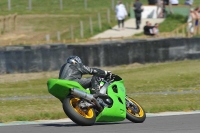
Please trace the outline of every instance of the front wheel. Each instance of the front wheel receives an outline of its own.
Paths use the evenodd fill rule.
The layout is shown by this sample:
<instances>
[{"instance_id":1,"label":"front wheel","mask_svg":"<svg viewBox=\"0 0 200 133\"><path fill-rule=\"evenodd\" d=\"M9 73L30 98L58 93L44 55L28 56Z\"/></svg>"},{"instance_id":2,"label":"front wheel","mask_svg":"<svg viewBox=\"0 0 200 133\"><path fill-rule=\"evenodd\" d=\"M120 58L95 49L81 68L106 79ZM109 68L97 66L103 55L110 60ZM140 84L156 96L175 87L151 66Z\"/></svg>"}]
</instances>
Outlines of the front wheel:
<instances>
[{"instance_id":1,"label":"front wheel","mask_svg":"<svg viewBox=\"0 0 200 133\"><path fill-rule=\"evenodd\" d=\"M96 119L96 115L94 109L89 107L83 109L79 107L79 104L81 100L80 98L77 98L73 96L68 96L70 97L65 98L63 102L63 108L65 113L71 120L79 125L84 126L90 126L94 124Z\"/></svg>"},{"instance_id":2,"label":"front wheel","mask_svg":"<svg viewBox=\"0 0 200 133\"><path fill-rule=\"evenodd\" d=\"M140 123L144 122L144 121L146 118L146 114L143 108L133 99L129 97L126 97L126 111L127 109L126 114L126 118L131 121L135 123Z\"/></svg>"}]
</instances>

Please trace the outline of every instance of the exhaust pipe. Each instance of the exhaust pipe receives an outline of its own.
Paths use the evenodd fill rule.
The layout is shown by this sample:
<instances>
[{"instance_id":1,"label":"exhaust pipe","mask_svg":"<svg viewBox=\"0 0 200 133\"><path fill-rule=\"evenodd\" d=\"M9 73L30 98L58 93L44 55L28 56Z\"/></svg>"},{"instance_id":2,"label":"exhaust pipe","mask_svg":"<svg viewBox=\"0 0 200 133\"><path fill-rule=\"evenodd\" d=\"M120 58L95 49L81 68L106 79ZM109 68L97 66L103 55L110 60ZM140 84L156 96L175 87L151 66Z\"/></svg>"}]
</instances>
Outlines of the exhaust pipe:
<instances>
[{"instance_id":1,"label":"exhaust pipe","mask_svg":"<svg viewBox=\"0 0 200 133\"><path fill-rule=\"evenodd\" d=\"M71 90L71 94L76 95L74 96L78 96L82 98L86 99L90 101L94 99L93 95L87 93L83 91L73 88Z\"/></svg>"},{"instance_id":2,"label":"exhaust pipe","mask_svg":"<svg viewBox=\"0 0 200 133\"><path fill-rule=\"evenodd\" d=\"M72 94L79 97L86 99L92 102L98 107L99 111L102 111L103 109L101 105L100 105L96 99L97 98L93 98L95 97L91 94L86 93L86 92L79 90L75 88L72 88L71 90L71 94Z\"/></svg>"}]
</instances>

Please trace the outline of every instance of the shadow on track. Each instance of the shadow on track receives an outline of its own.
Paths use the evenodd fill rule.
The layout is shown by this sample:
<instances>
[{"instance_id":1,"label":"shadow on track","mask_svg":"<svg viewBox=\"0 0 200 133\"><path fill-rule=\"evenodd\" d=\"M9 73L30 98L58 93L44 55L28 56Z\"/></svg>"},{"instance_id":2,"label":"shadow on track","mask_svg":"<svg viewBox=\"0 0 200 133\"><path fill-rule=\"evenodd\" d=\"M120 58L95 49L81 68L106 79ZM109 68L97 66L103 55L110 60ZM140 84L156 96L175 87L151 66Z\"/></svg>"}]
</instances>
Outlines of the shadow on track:
<instances>
[{"instance_id":1,"label":"shadow on track","mask_svg":"<svg viewBox=\"0 0 200 133\"><path fill-rule=\"evenodd\" d=\"M46 126L49 127L47 126L54 127L74 127L81 126L74 123L49 123L47 124L40 124L40 126ZM98 122L91 126L104 125L111 125L122 124L131 123L133 122L124 121L122 122Z\"/></svg>"}]
</instances>

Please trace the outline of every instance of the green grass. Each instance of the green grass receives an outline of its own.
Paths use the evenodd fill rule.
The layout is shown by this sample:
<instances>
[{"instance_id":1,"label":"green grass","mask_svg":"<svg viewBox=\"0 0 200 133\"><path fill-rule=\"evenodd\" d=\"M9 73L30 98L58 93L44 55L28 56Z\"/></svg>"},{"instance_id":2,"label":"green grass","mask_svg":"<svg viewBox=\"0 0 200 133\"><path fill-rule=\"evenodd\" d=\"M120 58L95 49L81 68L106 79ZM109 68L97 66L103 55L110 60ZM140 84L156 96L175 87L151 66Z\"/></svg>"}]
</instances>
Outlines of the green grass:
<instances>
[{"instance_id":1,"label":"green grass","mask_svg":"<svg viewBox=\"0 0 200 133\"><path fill-rule=\"evenodd\" d=\"M46 79L40 79L27 81L23 81L11 83L7 84L9 83L2 83L0 88L0 97L21 96L34 96L47 95L48 93L48 92L45 85L47 81L47 77ZM15 91L16 90L18 91Z\"/></svg>"},{"instance_id":2,"label":"green grass","mask_svg":"<svg viewBox=\"0 0 200 133\"><path fill-rule=\"evenodd\" d=\"M17 43L21 44L26 41L35 42L45 40L46 34L50 34L51 40L57 40L56 35L59 30L61 33L61 40L65 39L66 40L71 40L70 31L70 26L73 26L74 31L74 38L81 38L80 33L80 21L82 21L84 26L84 38L87 38L112 27L112 26L116 24L115 16L115 12L111 8L111 1L106 0L96 1L92 0L88 0L88 7L86 10L84 7L84 0L79 0L63 1L63 10L59 9L59 0L32 0L32 10L27 9L28 4L28 0L27 1L21 0L15 1L17 0L11 0L11 11L7 10L8 6L7 4L7 0L0 0L0 14L3 15L18 13L17 22L17 35L22 35L26 37L18 39ZM93 34L90 33L89 22L91 16L93 23L93 30L94 28ZM99 29L98 22L98 13L102 13L101 14L102 29ZM111 23L107 23L107 12L108 8L110 11ZM6 31L1 33L7 33ZM4 43L9 43L9 41Z\"/></svg>"},{"instance_id":3,"label":"green grass","mask_svg":"<svg viewBox=\"0 0 200 133\"><path fill-rule=\"evenodd\" d=\"M200 60L186 60L184 61L170 62L150 64L138 64L124 65L113 67L107 67L101 69L109 70L116 74L120 75L124 80L125 85L127 89L127 94L129 95L141 104L144 108L146 112L153 112L176 111L181 111L200 110L200 93L195 93L200 90L200 72L199 68L200 64ZM0 113L0 121L4 122L16 120L27 120L50 119L54 119L65 118L66 116L63 111L61 104L59 100L55 98L51 98L49 99L40 99L18 100L13 101L7 100L1 100L0 103L1 108ZM21 96L50 96L49 92L48 94L46 83L49 78L57 78L58 71L54 72L36 73L24 74L19 80L17 74L0 75L1 80L2 78L8 79L12 77L12 80L0 81L0 96L1 98ZM164 92L159 94L147 94L149 92ZM166 94L166 92L176 92L178 93L172 94ZM192 91L191 93L180 93L178 92ZM33 79L28 79L31 77L36 77ZM146 94L139 94L145 92Z\"/></svg>"},{"instance_id":4,"label":"green grass","mask_svg":"<svg viewBox=\"0 0 200 133\"><path fill-rule=\"evenodd\" d=\"M133 89L128 89L128 92L132 92L151 91L149 92L155 91L159 92L160 91L178 91L196 89L200 89L199 83L200 79L199 75L200 73L197 63L198 65L200 62L198 61L185 61L183 62L179 62L155 64L149 65L148 67L144 67L135 69L125 70L118 71L119 75L122 75L123 79L126 81L125 84L127 88L131 88ZM194 66L190 66L194 63L195 63Z\"/></svg>"},{"instance_id":5,"label":"green grass","mask_svg":"<svg viewBox=\"0 0 200 133\"><path fill-rule=\"evenodd\" d=\"M79 0L63 1L63 8L61 11L59 1L61 0L32 0L32 10L28 10L28 0L11 0L11 9L9 12L8 9L7 0L0 0L0 15L7 15L11 14L18 13L17 22L17 29L14 33L16 34L16 38L12 34L10 35L8 31L0 31L6 35L6 39L2 39L1 45L7 45L11 43L14 44L19 44L44 43L40 41L45 41L45 35L49 34L51 40L57 40L57 32L59 31L61 34L61 41L66 40L72 40L71 36L70 27L73 26L74 31L74 39L81 39L80 30L80 21L82 21L84 26L84 38L89 38L112 27L117 24L115 17L115 12L112 8L112 0L102 0L98 1L92 0L87 0L87 9L84 8L84 0ZM181 25L187 21L184 17L176 15L170 15L164 23L160 24L160 32L168 32L173 30L180 25ZM97 14L101 12L102 29L99 29L98 23L98 19ZM90 16L93 21L93 30L94 28L93 34L90 33L89 20ZM124 4L128 7L133 3L133 0L123 0ZM108 8L110 11L111 23L107 23L107 12ZM147 0L140 0L145 5L147 4ZM195 1L194 6L200 4L200 1ZM184 0L180 0L180 5L184 5ZM138 34L135 36L142 35L143 34ZM7 38L12 37L11 40ZM117 1L115 0L115 5ZM0 30L2 30L1 25ZM21 39L18 37L22 37Z\"/></svg>"},{"instance_id":6,"label":"green grass","mask_svg":"<svg viewBox=\"0 0 200 133\"><path fill-rule=\"evenodd\" d=\"M32 120L51 119L57 119L66 117L62 109L62 106L59 100L55 99L35 99L33 100L24 100L6 101L0 101L1 108L0 115L0 122L6 122L15 120L16 121L28 121Z\"/></svg>"},{"instance_id":7,"label":"green grass","mask_svg":"<svg viewBox=\"0 0 200 133\"><path fill-rule=\"evenodd\" d=\"M110 8L112 8L112 0L98 0L100 1L92 0L87 0L87 8L85 11L84 4L84 0L73 0L67 1L63 0L63 8L64 9L60 10L60 0L32 0L32 10L29 10L28 5L28 0L11 0L11 9L12 10L8 11L8 0L1 0L0 3L0 14L4 15L7 14L15 13L16 12L20 14L80 14L85 14L85 12L91 13L91 9L92 11L96 10L100 10ZM131 0L123 0L123 3L126 5L130 5L135 1ZM194 2L193 6L195 7L200 4L200 1L194 1ZM145 5L149 4L147 0L139 0ZM185 0L179 0L179 5L184 5ZM117 2L117 0L115 0L115 5Z\"/></svg>"},{"instance_id":8,"label":"green grass","mask_svg":"<svg viewBox=\"0 0 200 133\"><path fill-rule=\"evenodd\" d=\"M164 32L168 32L172 31L177 28L181 25L185 24L187 21L187 17L183 16L179 14L172 14L168 15L164 22L159 25L159 30L161 33Z\"/></svg>"},{"instance_id":9,"label":"green grass","mask_svg":"<svg viewBox=\"0 0 200 133\"><path fill-rule=\"evenodd\" d=\"M193 93L189 94L168 94L152 95L148 94L144 95L130 95L143 106L146 112L151 112L158 113L156 112L174 111L184 111L199 110L200 108L200 103L199 96L200 98L200 93L194 94L196 93Z\"/></svg>"},{"instance_id":10,"label":"green grass","mask_svg":"<svg viewBox=\"0 0 200 133\"><path fill-rule=\"evenodd\" d=\"M70 28L72 25L73 29L74 38L82 38L80 35L80 21L82 21L83 22L84 38L87 38L92 36L98 33L111 28L112 26L116 24L114 17L114 13L112 11L111 16L111 23L108 23L106 13L107 15L107 9L101 9L103 10L98 10L90 11L90 13L89 13L82 11L84 13L80 14L76 14L70 15L71 14L59 15L39 15L23 16L23 15L18 17L18 26L17 24L18 31L27 32L31 34L25 34L28 38L21 41L23 42L25 40L29 41L31 40L36 41L45 40L45 35L49 33L52 40L58 40L56 39L58 30L61 34L61 40L65 39L66 40L70 40L71 38L71 33ZM98 13L102 14L101 15L102 29L99 29L98 20ZM90 31L89 18L91 18L92 19L93 33L92 35ZM32 34L33 37L29 36ZM36 36L33 35L37 34L36 35Z\"/></svg>"}]
</instances>

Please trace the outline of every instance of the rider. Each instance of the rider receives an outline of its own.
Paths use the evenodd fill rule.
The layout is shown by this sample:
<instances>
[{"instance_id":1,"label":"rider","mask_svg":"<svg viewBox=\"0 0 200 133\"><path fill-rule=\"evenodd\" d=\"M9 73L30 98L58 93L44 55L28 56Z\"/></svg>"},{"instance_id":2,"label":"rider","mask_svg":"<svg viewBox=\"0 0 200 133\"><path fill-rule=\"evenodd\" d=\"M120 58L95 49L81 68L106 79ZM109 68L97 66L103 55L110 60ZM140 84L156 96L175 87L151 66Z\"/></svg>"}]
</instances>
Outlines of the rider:
<instances>
[{"instance_id":1,"label":"rider","mask_svg":"<svg viewBox=\"0 0 200 133\"><path fill-rule=\"evenodd\" d=\"M100 88L100 79L111 75L111 73L110 71L106 71L96 68L91 68L87 66L84 65L81 60L78 56L70 56L67 60L65 64L61 67L59 74L59 79L64 79L69 80L76 81L84 88L91 88L92 93L98 93ZM82 74L83 76L85 74L90 74L94 76L87 78L82 78Z\"/></svg>"}]
</instances>

